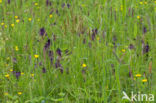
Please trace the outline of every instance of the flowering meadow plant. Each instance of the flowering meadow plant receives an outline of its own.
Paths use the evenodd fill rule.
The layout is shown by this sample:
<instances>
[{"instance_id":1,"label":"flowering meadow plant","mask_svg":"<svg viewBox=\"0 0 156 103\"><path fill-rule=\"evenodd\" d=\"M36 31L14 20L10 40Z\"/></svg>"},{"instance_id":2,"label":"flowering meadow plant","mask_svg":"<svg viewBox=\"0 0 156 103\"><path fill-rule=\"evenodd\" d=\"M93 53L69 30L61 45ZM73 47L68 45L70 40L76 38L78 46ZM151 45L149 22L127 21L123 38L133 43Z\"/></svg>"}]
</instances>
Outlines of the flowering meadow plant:
<instances>
[{"instance_id":1,"label":"flowering meadow plant","mask_svg":"<svg viewBox=\"0 0 156 103\"><path fill-rule=\"evenodd\" d=\"M156 59L155 61L156 53L156 0L0 0L0 103L125 103L142 101L143 103L154 101L154 97L156 93Z\"/></svg>"}]
</instances>

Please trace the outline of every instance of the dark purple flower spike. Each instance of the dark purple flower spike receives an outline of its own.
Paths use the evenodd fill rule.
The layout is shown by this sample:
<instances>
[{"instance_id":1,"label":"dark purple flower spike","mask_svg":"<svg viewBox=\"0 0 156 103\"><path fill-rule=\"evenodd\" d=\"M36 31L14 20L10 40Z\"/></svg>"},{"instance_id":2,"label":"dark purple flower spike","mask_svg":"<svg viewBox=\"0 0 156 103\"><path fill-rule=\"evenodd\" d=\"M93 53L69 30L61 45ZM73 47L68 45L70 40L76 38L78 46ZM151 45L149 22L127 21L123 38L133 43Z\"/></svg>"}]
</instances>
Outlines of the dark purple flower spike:
<instances>
[{"instance_id":1,"label":"dark purple flower spike","mask_svg":"<svg viewBox=\"0 0 156 103\"><path fill-rule=\"evenodd\" d=\"M148 42L143 48L143 54L148 53L150 48L149 47Z\"/></svg>"},{"instance_id":2,"label":"dark purple flower spike","mask_svg":"<svg viewBox=\"0 0 156 103\"><path fill-rule=\"evenodd\" d=\"M8 4L10 4L10 0L8 0Z\"/></svg>"},{"instance_id":3,"label":"dark purple flower spike","mask_svg":"<svg viewBox=\"0 0 156 103\"><path fill-rule=\"evenodd\" d=\"M47 6L51 6L52 4L50 0L46 0L46 4Z\"/></svg>"},{"instance_id":4,"label":"dark purple flower spike","mask_svg":"<svg viewBox=\"0 0 156 103\"><path fill-rule=\"evenodd\" d=\"M16 72L16 78L18 79L21 74L21 72Z\"/></svg>"},{"instance_id":5,"label":"dark purple flower spike","mask_svg":"<svg viewBox=\"0 0 156 103\"><path fill-rule=\"evenodd\" d=\"M45 29L43 28L40 29L40 34L42 37L46 35L47 35Z\"/></svg>"},{"instance_id":6,"label":"dark purple flower spike","mask_svg":"<svg viewBox=\"0 0 156 103\"><path fill-rule=\"evenodd\" d=\"M57 68L61 67L60 60L57 59L57 60L55 64L55 68Z\"/></svg>"},{"instance_id":7,"label":"dark purple flower spike","mask_svg":"<svg viewBox=\"0 0 156 103\"><path fill-rule=\"evenodd\" d=\"M65 3L63 3L62 6L63 9L65 7Z\"/></svg>"},{"instance_id":8,"label":"dark purple flower spike","mask_svg":"<svg viewBox=\"0 0 156 103\"><path fill-rule=\"evenodd\" d=\"M48 40L45 45L44 47L46 51L47 50L51 47L50 46L51 42L49 38Z\"/></svg>"},{"instance_id":9,"label":"dark purple flower spike","mask_svg":"<svg viewBox=\"0 0 156 103\"><path fill-rule=\"evenodd\" d=\"M129 47L129 49L134 49L134 45L132 44L130 44Z\"/></svg>"},{"instance_id":10,"label":"dark purple flower spike","mask_svg":"<svg viewBox=\"0 0 156 103\"><path fill-rule=\"evenodd\" d=\"M67 4L67 7L70 8L70 4Z\"/></svg>"},{"instance_id":11,"label":"dark purple flower spike","mask_svg":"<svg viewBox=\"0 0 156 103\"><path fill-rule=\"evenodd\" d=\"M97 29L93 29L92 32L92 39L94 42L97 32L99 31Z\"/></svg>"},{"instance_id":12,"label":"dark purple flower spike","mask_svg":"<svg viewBox=\"0 0 156 103\"><path fill-rule=\"evenodd\" d=\"M50 59L51 64L53 64L54 55L53 51L50 50L48 55Z\"/></svg>"},{"instance_id":13,"label":"dark purple flower spike","mask_svg":"<svg viewBox=\"0 0 156 103\"><path fill-rule=\"evenodd\" d=\"M21 72L19 72L13 71L13 75L16 76L16 80L17 78L18 80L21 75Z\"/></svg>"},{"instance_id":14,"label":"dark purple flower spike","mask_svg":"<svg viewBox=\"0 0 156 103\"><path fill-rule=\"evenodd\" d=\"M61 49L59 48L58 47L56 51L59 56L62 56Z\"/></svg>"},{"instance_id":15,"label":"dark purple flower spike","mask_svg":"<svg viewBox=\"0 0 156 103\"><path fill-rule=\"evenodd\" d=\"M147 29L144 25L143 29L143 33L144 35L147 31Z\"/></svg>"},{"instance_id":16,"label":"dark purple flower spike","mask_svg":"<svg viewBox=\"0 0 156 103\"><path fill-rule=\"evenodd\" d=\"M46 70L43 66L42 71L44 73L46 73Z\"/></svg>"}]
</instances>

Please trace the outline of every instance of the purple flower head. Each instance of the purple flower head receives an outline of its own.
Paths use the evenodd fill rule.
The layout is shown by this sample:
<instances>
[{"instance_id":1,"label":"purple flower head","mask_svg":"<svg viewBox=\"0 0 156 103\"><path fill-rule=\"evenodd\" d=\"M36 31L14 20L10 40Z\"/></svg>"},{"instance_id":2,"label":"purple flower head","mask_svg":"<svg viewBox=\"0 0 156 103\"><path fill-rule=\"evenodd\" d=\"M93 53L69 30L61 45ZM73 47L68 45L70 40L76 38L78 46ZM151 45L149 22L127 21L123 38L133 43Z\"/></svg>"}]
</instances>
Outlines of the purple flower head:
<instances>
[{"instance_id":1,"label":"purple flower head","mask_svg":"<svg viewBox=\"0 0 156 103\"><path fill-rule=\"evenodd\" d=\"M59 12L57 8L56 10L56 14L59 15Z\"/></svg>"},{"instance_id":2,"label":"purple flower head","mask_svg":"<svg viewBox=\"0 0 156 103\"><path fill-rule=\"evenodd\" d=\"M150 52L149 51L149 47L148 42L143 48L143 54Z\"/></svg>"},{"instance_id":3,"label":"purple flower head","mask_svg":"<svg viewBox=\"0 0 156 103\"><path fill-rule=\"evenodd\" d=\"M53 63L54 54L53 51L50 50L48 56L49 54L50 61L52 65Z\"/></svg>"},{"instance_id":4,"label":"purple flower head","mask_svg":"<svg viewBox=\"0 0 156 103\"><path fill-rule=\"evenodd\" d=\"M15 75L18 80L20 75L21 77L21 72L15 72Z\"/></svg>"},{"instance_id":5,"label":"purple flower head","mask_svg":"<svg viewBox=\"0 0 156 103\"><path fill-rule=\"evenodd\" d=\"M63 3L62 6L63 9L65 7L65 3Z\"/></svg>"},{"instance_id":6,"label":"purple flower head","mask_svg":"<svg viewBox=\"0 0 156 103\"><path fill-rule=\"evenodd\" d=\"M93 33L92 36L92 40L94 41L96 35Z\"/></svg>"},{"instance_id":7,"label":"purple flower head","mask_svg":"<svg viewBox=\"0 0 156 103\"><path fill-rule=\"evenodd\" d=\"M58 61L55 63L55 68L61 67L60 61L56 60Z\"/></svg>"},{"instance_id":8,"label":"purple flower head","mask_svg":"<svg viewBox=\"0 0 156 103\"><path fill-rule=\"evenodd\" d=\"M43 66L42 71L44 73L46 73L46 70Z\"/></svg>"},{"instance_id":9,"label":"purple flower head","mask_svg":"<svg viewBox=\"0 0 156 103\"><path fill-rule=\"evenodd\" d=\"M94 42L95 38L95 37L98 31L97 29L93 29L92 32L92 39Z\"/></svg>"},{"instance_id":10,"label":"purple flower head","mask_svg":"<svg viewBox=\"0 0 156 103\"><path fill-rule=\"evenodd\" d=\"M50 58L50 63L53 64L53 58Z\"/></svg>"},{"instance_id":11,"label":"purple flower head","mask_svg":"<svg viewBox=\"0 0 156 103\"><path fill-rule=\"evenodd\" d=\"M8 0L8 4L10 4L10 0Z\"/></svg>"},{"instance_id":12,"label":"purple flower head","mask_svg":"<svg viewBox=\"0 0 156 103\"><path fill-rule=\"evenodd\" d=\"M129 77L132 77L132 73L133 72L129 71Z\"/></svg>"},{"instance_id":13,"label":"purple flower head","mask_svg":"<svg viewBox=\"0 0 156 103\"><path fill-rule=\"evenodd\" d=\"M46 35L45 29L43 28L41 28L40 31L40 35L42 36Z\"/></svg>"},{"instance_id":14,"label":"purple flower head","mask_svg":"<svg viewBox=\"0 0 156 103\"><path fill-rule=\"evenodd\" d=\"M45 50L49 49L51 42L49 38L48 40L45 45L45 47L44 45Z\"/></svg>"},{"instance_id":15,"label":"purple flower head","mask_svg":"<svg viewBox=\"0 0 156 103\"><path fill-rule=\"evenodd\" d=\"M62 56L61 49L59 48L58 47L56 51L59 56Z\"/></svg>"},{"instance_id":16,"label":"purple flower head","mask_svg":"<svg viewBox=\"0 0 156 103\"><path fill-rule=\"evenodd\" d=\"M47 6L51 6L52 3L48 0L46 0L46 4Z\"/></svg>"},{"instance_id":17,"label":"purple flower head","mask_svg":"<svg viewBox=\"0 0 156 103\"><path fill-rule=\"evenodd\" d=\"M129 49L134 49L134 45L132 44L130 44L129 47Z\"/></svg>"},{"instance_id":18,"label":"purple flower head","mask_svg":"<svg viewBox=\"0 0 156 103\"><path fill-rule=\"evenodd\" d=\"M60 71L62 74L63 72L63 68L61 66Z\"/></svg>"},{"instance_id":19,"label":"purple flower head","mask_svg":"<svg viewBox=\"0 0 156 103\"><path fill-rule=\"evenodd\" d=\"M147 29L144 25L143 30L144 35L147 31Z\"/></svg>"},{"instance_id":20,"label":"purple flower head","mask_svg":"<svg viewBox=\"0 0 156 103\"><path fill-rule=\"evenodd\" d=\"M70 8L70 4L67 4L67 7Z\"/></svg>"},{"instance_id":21,"label":"purple flower head","mask_svg":"<svg viewBox=\"0 0 156 103\"><path fill-rule=\"evenodd\" d=\"M48 57L53 57L54 55L53 51L50 50L48 55L50 56Z\"/></svg>"}]
</instances>

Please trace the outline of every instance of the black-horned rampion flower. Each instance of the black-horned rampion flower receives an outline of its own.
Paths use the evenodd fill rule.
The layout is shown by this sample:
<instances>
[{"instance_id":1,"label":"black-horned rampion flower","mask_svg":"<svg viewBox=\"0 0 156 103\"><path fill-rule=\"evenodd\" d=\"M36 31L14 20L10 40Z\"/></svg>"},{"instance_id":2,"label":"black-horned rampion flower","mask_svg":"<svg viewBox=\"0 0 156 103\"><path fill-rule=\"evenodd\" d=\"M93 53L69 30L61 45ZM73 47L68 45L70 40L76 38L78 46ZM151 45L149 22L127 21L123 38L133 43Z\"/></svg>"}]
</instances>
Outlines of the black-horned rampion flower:
<instances>
[{"instance_id":1,"label":"black-horned rampion flower","mask_svg":"<svg viewBox=\"0 0 156 103\"><path fill-rule=\"evenodd\" d=\"M47 0L46 0L46 4L47 6L51 6L52 5L51 1Z\"/></svg>"},{"instance_id":2,"label":"black-horned rampion flower","mask_svg":"<svg viewBox=\"0 0 156 103\"><path fill-rule=\"evenodd\" d=\"M8 0L8 4L10 4L10 0Z\"/></svg>"},{"instance_id":3,"label":"black-horned rampion flower","mask_svg":"<svg viewBox=\"0 0 156 103\"><path fill-rule=\"evenodd\" d=\"M95 37L98 31L97 29L93 29L92 32L92 39L94 42L95 38Z\"/></svg>"},{"instance_id":4,"label":"black-horned rampion flower","mask_svg":"<svg viewBox=\"0 0 156 103\"><path fill-rule=\"evenodd\" d=\"M149 47L148 42L143 48L143 54L148 53L150 48Z\"/></svg>"},{"instance_id":5,"label":"black-horned rampion flower","mask_svg":"<svg viewBox=\"0 0 156 103\"><path fill-rule=\"evenodd\" d=\"M59 48L58 47L56 51L59 56L62 56L61 49Z\"/></svg>"},{"instance_id":6,"label":"black-horned rampion flower","mask_svg":"<svg viewBox=\"0 0 156 103\"><path fill-rule=\"evenodd\" d=\"M67 4L67 7L70 8L70 4Z\"/></svg>"},{"instance_id":7,"label":"black-horned rampion flower","mask_svg":"<svg viewBox=\"0 0 156 103\"><path fill-rule=\"evenodd\" d=\"M46 70L44 66L42 69L43 74L44 73L46 73Z\"/></svg>"},{"instance_id":8,"label":"black-horned rampion flower","mask_svg":"<svg viewBox=\"0 0 156 103\"><path fill-rule=\"evenodd\" d=\"M51 42L50 39L48 39L44 47L45 50L48 50L50 46Z\"/></svg>"},{"instance_id":9,"label":"black-horned rampion flower","mask_svg":"<svg viewBox=\"0 0 156 103\"><path fill-rule=\"evenodd\" d=\"M144 25L143 30L144 35L147 31L147 29Z\"/></svg>"},{"instance_id":10,"label":"black-horned rampion flower","mask_svg":"<svg viewBox=\"0 0 156 103\"><path fill-rule=\"evenodd\" d=\"M40 35L42 36L46 35L46 32L44 28L41 28L40 31Z\"/></svg>"},{"instance_id":11,"label":"black-horned rampion flower","mask_svg":"<svg viewBox=\"0 0 156 103\"><path fill-rule=\"evenodd\" d=\"M54 56L54 55L53 51L50 50L48 55L50 59L51 64L53 64Z\"/></svg>"}]
</instances>

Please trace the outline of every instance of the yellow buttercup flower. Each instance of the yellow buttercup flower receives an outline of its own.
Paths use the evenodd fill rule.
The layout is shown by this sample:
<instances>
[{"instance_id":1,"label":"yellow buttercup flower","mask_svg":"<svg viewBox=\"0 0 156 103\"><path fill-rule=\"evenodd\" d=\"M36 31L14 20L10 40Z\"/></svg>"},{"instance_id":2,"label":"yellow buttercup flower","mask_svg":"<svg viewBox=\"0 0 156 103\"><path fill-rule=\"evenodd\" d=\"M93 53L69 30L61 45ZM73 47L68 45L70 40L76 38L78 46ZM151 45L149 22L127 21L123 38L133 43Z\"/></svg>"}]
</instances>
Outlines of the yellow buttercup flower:
<instances>
[{"instance_id":1,"label":"yellow buttercup flower","mask_svg":"<svg viewBox=\"0 0 156 103\"><path fill-rule=\"evenodd\" d=\"M0 3L2 3L2 0L0 0Z\"/></svg>"},{"instance_id":2,"label":"yellow buttercup flower","mask_svg":"<svg viewBox=\"0 0 156 103\"><path fill-rule=\"evenodd\" d=\"M147 82L147 79L143 79L142 82Z\"/></svg>"},{"instance_id":3,"label":"yellow buttercup flower","mask_svg":"<svg viewBox=\"0 0 156 103\"><path fill-rule=\"evenodd\" d=\"M22 95L22 92L18 92L18 95Z\"/></svg>"},{"instance_id":4,"label":"yellow buttercup flower","mask_svg":"<svg viewBox=\"0 0 156 103\"><path fill-rule=\"evenodd\" d=\"M34 77L34 74L31 74L31 77Z\"/></svg>"},{"instance_id":5,"label":"yellow buttercup flower","mask_svg":"<svg viewBox=\"0 0 156 103\"><path fill-rule=\"evenodd\" d=\"M143 3L144 2L140 2L141 6Z\"/></svg>"},{"instance_id":6,"label":"yellow buttercup flower","mask_svg":"<svg viewBox=\"0 0 156 103\"><path fill-rule=\"evenodd\" d=\"M15 19L18 19L18 16L15 16Z\"/></svg>"},{"instance_id":7,"label":"yellow buttercup flower","mask_svg":"<svg viewBox=\"0 0 156 103\"><path fill-rule=\"evenodd\" d=\"M82 66L84 69L87 65L86 64L82 64Z\"/></svg>"},{"instance_id":8,"label":"yellow buttercup flower","mask_svg":"<svg viewBox=\"0 0 156 103\"><path fill-rule=\"evenodd\" d=\"M15 21L18 23L21 21L18 19Z\"/></svg>"},{"instance_id":9,"label":"yellow buttercup flower","mask_svg":"<svg viewBox=\"0 0 156 103\"><path fill-rule=\"evenodd\" d=\"M135 76L137 77L141 77L141 74L136 74Z\"/></svg>"},{"instance_id":10,"label":"yellow buttercup flower","mask_svg":"<svg viewBox=\"0 0 156 103\"><path fill-rule=\"evenodd\" d=\"M36 54L35 53L34 57L37 58L40 56Z\"/></svg>"},{"instance_id":11,"label":"yellow buttercup flower","mask_svg":"<svg viewBox=\"0 0 156 103\"><path fill-rule=\"evenodd\" d=\"M1 25L3 26L4 24L2 21Z\"/></svg>"},{"instance_id":12,"label":"yellow buttercup flower","mask_svg":"<svg viewBox=\"0 0 156 103\"><path fill-rule=\"evenodd\" d=\"M33 4L36 6L39 4L37 3Z\"/></svg>"},{"instance_id":13,"label":"yellow buttercup flower","mask_svg":"<svg viewBox=\"0 0 156 103\"><path fill-rule=\"evenodd\" d=\"M12 69L8 70L11 72L14 70Z\"/></svg>"},{"instance_id":14,"label":"yellow buttercup flower","mask_svg":"<svg viewBox=\"0 0 156 103\"><path fill-rule=\"evenodd\" d=\"M51 14L48 16L51 18L54 16Z\"/></svg>"},{"instance_id":15,"label":"yellow buttercup flower","mask_svg":"<svg viewBox=\"0 0 156 103\"><path fill-rule=\"evenodd\" d=\"M137 19L140 19L140 16L137 16Z\"/></svg>"},{"instance_id":16,"label":"yellow buttercup flower","mask_svg":"<svg viewBox=\"0 0 156 103\"><path fill-rule=\"evenodd\" d=\"M28 18L28 21L32 21L32 18Z\"/></svg>"},{"instance_id":17,"label":"yellow buttercup flower","mask_svg":"<svg viewBox=\"0 0 156 103\"><path fill-rule=\"evenodd\" d=\"M11 27L14 27L14 24L11 24Z\"/></svg>"},{"instance_id":18,"label":"yellow buttercup flower","mask_svg":"<svg viewBox=\"0 0 156 103\"><path fill-rule=\"evenodd\" d=\"M127 50L123 49L122 48L122 52L125 52Z\"/></svg>"},{"instance_id":19,"label":"yellow buttercup flower","mask_svg":"<svg viewBox=\"0 0 156 103\"><path fill-rule=\"evenodd\" d=\"M6 74L5 77L8 78L11 76L8 74Z\"/></svg>"},{"instance_id":20,"label":"yellow buttercup flower","mask_svg":"<svg viewBox=\"0 0 156 103\"><path fill-rule=\"evenodd\" d=\"M21 75L24 75L24 72L21 72Z\"/></svg>"},{"instance_id":21,"label":"yellow buttercup flower","mask_svg":"<svg viewBox=\"0 0 156 103\"><path fill-rule=\"evenodd\" d=\"M15 46L15 50L18 51L19 50L18 46Z\"/></svg>"}]
</instances>

